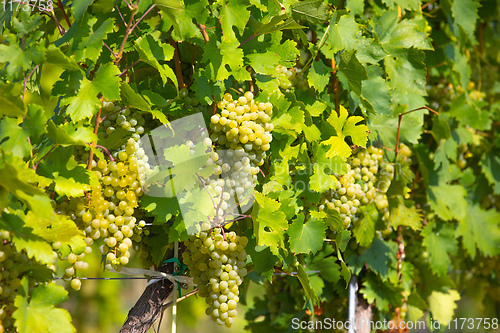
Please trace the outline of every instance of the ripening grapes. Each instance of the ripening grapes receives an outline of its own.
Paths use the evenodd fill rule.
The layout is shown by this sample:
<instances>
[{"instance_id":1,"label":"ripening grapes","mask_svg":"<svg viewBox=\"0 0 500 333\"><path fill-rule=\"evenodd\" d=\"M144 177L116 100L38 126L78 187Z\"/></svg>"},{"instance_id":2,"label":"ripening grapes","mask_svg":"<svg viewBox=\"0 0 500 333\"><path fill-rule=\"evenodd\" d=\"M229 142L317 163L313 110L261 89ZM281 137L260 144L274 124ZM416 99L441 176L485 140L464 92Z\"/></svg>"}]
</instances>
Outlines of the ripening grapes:
<instances>
[{"instance_id":1,"label":"ripening grapes","mask_svg":"<svg viewBox=\"0 0 500 333\"><path fill-rule=\"evenodd\" d=\"M216 148L210 155L207 161L206 165L213 168L213 174L204 182L216 201L214 225L233 219L237 209L242 214L242 209L235 208L242 205L252 193L257 180L257 175L260 171L259 166L263 165L272 140L273 124L270 123L273 107L271 103L259 103L255 102L253 94L249 91L234 101L231 94L226 93L223 100L218 103L219 112L211 117L210 127L211 131L210 142L214 144Z\"/></svg>"},{"instance_id":2,"label":"ripening grapes","mask_svg":"<svg viewBox=\"0 0 500 333\"><path fill-rule=\"evenodd\" d=\"M130 109L118 107L111 102L105 102L102 121L99 134L105 138L110 135L118 128L131 132L131 136L123 146L111 153L113 160L103 151L105 158L91 161L92 171L98 181L84 197L72 198L55 205L58 214L65 214L75 221L82 230L87 245L82 253L76 253L62 254L60 242L54 242L52 246L54 250L59 253L59 259L66 262L63 279L70 282L72 289L80 290L81 282L77 277L79 271L84 271L88 269L88 263L84 261L84 257L92 252L92 246L95 241L102 239L103 243L99 248L100 254L104 256L105 267L109 269L116 268L129 262L133 241L140 243L145 222L141 218L141 212L137 212L138 200L144 194L141 184L151 172L147 156L141 146L140 136L144 133L144 118L136 112L131 113ZM77 153L81 163L87 164L90 157L89 152Z\"/></svg>"},{"instance_id":3,"label":"ripening grapes","mask_svg":"<svg viewBox=\"0 0 500 333\"><path fill-rule=\"evenodd\" d=\"M346 228L360 220L360 206L367 205L374 202L377 208L382 215L382 220L385 221L389 219L388 200L385 194L390 186L394 176L394 165L383 161L383 150L370 145L367 149L359 149L354 151L348 162L346 174L335 176L339 179L336 185L336 188L326 193L321 203L320 209L326 208L337 210L340 214Z\"/></svg>"},{"instance_id":4,"label":"ripening grapes","mask_svg":"<svg viewBox=\"0 0 500 333\"><path fill-rule=\"evenodd\" d=\"M223 233L223 228L216 228L207 231L203 231L191 236L184 243L187 249L182 255L184 264L188 265L190 275L199 290L199 295L204 297L208 306L206 312L217 324L231 327L237 314L236 306L239 301L239 288L247 272L245 268L246 253L244 249L248 242L248 238L239 236L234 232Z\"/></svg>"},{"instance_id":5,"label":"ripening grapes","mask_svg":"<svg viewBox=\"0 0 500 333\"><path fill-rule=\"evenodd\" d=\"M280 84L280 88L287 91L293 87L300 90L305 90L309 87L307 80L301 73L301 69L293 68L288 68L282 65L278 65L275 70L276 76Z\"/></svg>"}]
</instances>

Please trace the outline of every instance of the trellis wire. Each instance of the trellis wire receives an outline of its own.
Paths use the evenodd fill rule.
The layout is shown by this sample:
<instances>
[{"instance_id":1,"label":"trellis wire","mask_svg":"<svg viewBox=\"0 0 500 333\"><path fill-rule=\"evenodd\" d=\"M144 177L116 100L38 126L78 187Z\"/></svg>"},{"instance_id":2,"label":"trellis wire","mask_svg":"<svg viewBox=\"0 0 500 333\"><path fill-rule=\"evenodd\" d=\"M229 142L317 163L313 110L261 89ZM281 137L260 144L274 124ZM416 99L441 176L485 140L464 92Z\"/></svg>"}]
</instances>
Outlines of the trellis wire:
<instances>
[{"instance_id":1,"label":"trellis wire","mask_svg":"<svg viewBox=\"0 0 500 333\"><path fill-rule=\"evenodd\" d=\"M167 277L148 277L142 276L140 277L77 277L81 280L158 280L167 279ZM285 275L297 275L297 272L288 273L282 272L276 272L272 275L280 276ZM317 274L321 271L317 270L315 271L306 271L306 274ZM53 279L64 279L61 277L56 277Z\"/></svg>"}]
</instances>

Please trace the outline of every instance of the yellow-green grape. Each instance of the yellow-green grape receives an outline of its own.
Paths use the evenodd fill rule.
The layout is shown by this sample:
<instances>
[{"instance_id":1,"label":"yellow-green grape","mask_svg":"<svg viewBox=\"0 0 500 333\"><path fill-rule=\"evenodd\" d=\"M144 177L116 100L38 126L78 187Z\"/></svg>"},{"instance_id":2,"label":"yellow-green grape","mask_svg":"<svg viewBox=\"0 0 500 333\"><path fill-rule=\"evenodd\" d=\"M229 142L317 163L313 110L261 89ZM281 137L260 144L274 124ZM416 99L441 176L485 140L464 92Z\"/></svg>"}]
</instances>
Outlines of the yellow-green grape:
<instances>
[{"instance_id":1,"label":"yellow-green grape","mask_svg":"<svg viewBox=\"0 0 500 333\"><path fill-rule=\"evenodd\" d=\"M200 296L205 297L208 306L206 312L212 319L220 325L231 327L237 314L236 306L239 301L239 287L243 281L243 277L247 274L245 267L246 253L244 249L248 242L248 238L238 236L232 231L224 235L221 233L222 229L217 228L207 231L203 231L191 236L185 243L187 249L182 256L184 264L187 264L189 268L189 273L198 287Z\"/></svg>"}]
</instances>

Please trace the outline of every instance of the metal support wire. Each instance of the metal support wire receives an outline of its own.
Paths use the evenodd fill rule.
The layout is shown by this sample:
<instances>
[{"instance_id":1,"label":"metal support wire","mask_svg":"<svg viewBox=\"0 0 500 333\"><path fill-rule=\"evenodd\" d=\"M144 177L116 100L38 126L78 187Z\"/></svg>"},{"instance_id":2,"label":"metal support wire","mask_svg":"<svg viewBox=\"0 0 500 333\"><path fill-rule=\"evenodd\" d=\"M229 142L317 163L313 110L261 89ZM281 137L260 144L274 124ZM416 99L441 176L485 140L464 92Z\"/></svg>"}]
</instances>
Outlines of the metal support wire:
<instances>
[{"instance_id":1,"label":"metal support wire","mask_svg":"<svg viewBox=\"0 0 500 333\"><path fill-rule=\"evenodd\" d=\"M355 323L356 317L355 319L356 297L356 290L357 280L356 275L353 274L349 283L349 305L348 309L349 321L349 326L348 333L355 333Z\"/></svg>"}]
</instances>

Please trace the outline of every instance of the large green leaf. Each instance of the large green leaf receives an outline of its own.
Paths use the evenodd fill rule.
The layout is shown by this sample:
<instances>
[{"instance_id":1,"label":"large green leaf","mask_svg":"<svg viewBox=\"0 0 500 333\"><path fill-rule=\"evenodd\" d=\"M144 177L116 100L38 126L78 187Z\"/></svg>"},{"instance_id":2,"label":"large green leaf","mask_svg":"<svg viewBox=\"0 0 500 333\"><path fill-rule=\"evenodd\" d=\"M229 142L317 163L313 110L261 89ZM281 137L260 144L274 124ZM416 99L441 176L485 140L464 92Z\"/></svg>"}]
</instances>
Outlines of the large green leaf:
<instances>
[{"instance_id":1,"label":"large green leaf","mask_svg":"<svg viewBox=\"0 0 500 333\"><path fill-rule=\"evenodd\" d=\"M493 209L488 210L484 210L478 205L468 205L466 208L466 214L463 219L460 219L455 234L456 237L462 237L462 242L465 249L472 259L474 259L478 249L483 255L488 256L497 255L500 251L498 247L500 243L500 231L499 227L500 219L500 214Z\"/></svg>"},{"instance_id":2,"label":"large green leaf","mask_svg":"<svg viewBox=\"0 0 500 333\"><path fill-rule=\"evenodd\" d=\"M272 252L277 255L278 248L284 248L284 242L283 233L288 227L288 222L285 217L285 215L280 209L281 204L277 201L269 198L258 192L255 192L255 197L256 203L252 212L252 216L254 223L254 233L257 240L257 245L262 245L269 246Z\"/></svg>"},{"instance_id":3,"label":"large green leaf","mask_svg":"<svg viewBox=\"0 0 500 333\"><path fill-rule=\"evenodd\" d=\"M58 304L67 301L68 297L67 291L61 286L57 286L55 283L43 284L36 286L33 290L31 297L28 293L29 288L28 283L28 278L24 277L20 289L14 303L17 309L12 315L15 320L15 325L19 333L72 333L76 331L71 322L71 316L66 310L54 307Z\"/></svg>"},{"instance_id":4,"label":"large green leaf","mask_svg":"<svg viewBox=\"0 0 500 333\"><path fill-rule=\"evenodd\" d=\"M297 218L292 223L287 231L289 238L290 249L296 254L303 253L315 253L322 247L324 240L327 227L322 221L311 217L305 224L304 222L304 214L299 214Z\"/></svg>"},{"instance_id":5,"label":"large green leaf","mask_svg":"<svg viewBox=\"0 0 500 333\"><path fill-rule=\"evenodd\" d=\"M433 272L439 275L443 275L447 274L448 269L451 264L451 259L449 255L456 255L458 248L457 243L452 226L448 224L443 224L437 227L433 222L433 224L429 224L422 230L423 244L429 254L429 260L430 266Z\"/></svg>"}]
</instances>

